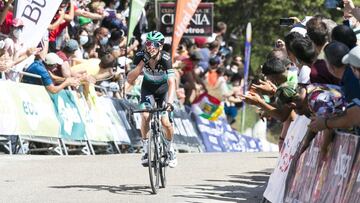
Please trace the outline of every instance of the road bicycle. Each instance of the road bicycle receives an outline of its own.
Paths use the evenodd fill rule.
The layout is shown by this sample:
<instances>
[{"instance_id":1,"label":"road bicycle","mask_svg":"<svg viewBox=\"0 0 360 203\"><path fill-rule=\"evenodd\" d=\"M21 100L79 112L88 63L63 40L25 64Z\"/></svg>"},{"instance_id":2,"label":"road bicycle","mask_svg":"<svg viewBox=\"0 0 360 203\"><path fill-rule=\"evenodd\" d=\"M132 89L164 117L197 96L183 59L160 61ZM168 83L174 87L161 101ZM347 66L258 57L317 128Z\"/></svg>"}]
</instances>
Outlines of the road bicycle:
<instances>
[{"instance_id":1,"label":"road bicycle","mask_svg":"<svg viewBox=\"0 0 360 203\"><path fill-rule=\"evenodd\" d=\"M164 140L165 139L162 127L160 117L161 119L161 112L166 111L166 107L159 108L153 107L153 108L142 110L132 110L131 113L143 113L148 112L150 115L150 131L148 141L148 168L150 180L150 183L153 194L157 194L161 181L161 188L166 188L166 179L167 157L168 159L166 147Z\"/></svg>"}]
</instances>

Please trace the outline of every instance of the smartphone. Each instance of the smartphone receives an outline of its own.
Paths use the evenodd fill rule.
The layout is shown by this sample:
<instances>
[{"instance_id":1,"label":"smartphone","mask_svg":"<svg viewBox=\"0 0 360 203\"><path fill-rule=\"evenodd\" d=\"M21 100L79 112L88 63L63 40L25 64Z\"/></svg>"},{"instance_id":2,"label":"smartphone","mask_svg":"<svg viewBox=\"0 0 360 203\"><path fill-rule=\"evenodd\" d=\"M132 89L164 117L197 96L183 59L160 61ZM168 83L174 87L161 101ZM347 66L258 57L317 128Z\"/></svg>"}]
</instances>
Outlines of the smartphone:
<instances>
[{"instance_id":1,"label":"smartphone","mask_svg":"<svg viewBox=\"0 0 360 203\"><path fill-rule=\"evenodd\" d=\"M295 23L294 19L288 18L281 18L280 21L280 26L291 26Z\"/></svg>"},{"instance_id":2,"label":"smartphone","mask_svg":"<svg viewBox=\"0 0 360 203\"><path fill-rule=\"evenodd\" d=\"M344 20L343 23L343 25L350 27L350 21L348 20Z\"/></svg>"}]
</instances>

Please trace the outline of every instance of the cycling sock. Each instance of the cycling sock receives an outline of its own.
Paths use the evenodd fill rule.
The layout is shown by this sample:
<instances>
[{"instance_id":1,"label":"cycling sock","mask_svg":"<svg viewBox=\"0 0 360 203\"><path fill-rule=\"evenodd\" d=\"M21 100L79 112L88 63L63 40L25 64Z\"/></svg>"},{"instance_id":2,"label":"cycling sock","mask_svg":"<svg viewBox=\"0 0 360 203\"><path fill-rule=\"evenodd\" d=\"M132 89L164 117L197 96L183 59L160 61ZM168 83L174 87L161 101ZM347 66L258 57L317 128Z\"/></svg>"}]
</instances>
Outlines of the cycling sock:
<instances>
[{"instance_id":1,"label":"cycling sock","mask_svg":"<svg viewBox=\"0 0 360 203\"><path fill-rule=\"evenodd\" d=\"M143 149L144 153L148 153L148 139L142 139L142 141Z\"/></svg>"},{"instance_id":2,"label":"cycling sock","mask_svg":"<svg viewBox=\"0 0 360 203\"><path fill-rule=\"evenodd\" d=\"M164 141L167 151L168 149L169 151L172 146L172 141L165 138Z\"/></svg>"}]
</instances>

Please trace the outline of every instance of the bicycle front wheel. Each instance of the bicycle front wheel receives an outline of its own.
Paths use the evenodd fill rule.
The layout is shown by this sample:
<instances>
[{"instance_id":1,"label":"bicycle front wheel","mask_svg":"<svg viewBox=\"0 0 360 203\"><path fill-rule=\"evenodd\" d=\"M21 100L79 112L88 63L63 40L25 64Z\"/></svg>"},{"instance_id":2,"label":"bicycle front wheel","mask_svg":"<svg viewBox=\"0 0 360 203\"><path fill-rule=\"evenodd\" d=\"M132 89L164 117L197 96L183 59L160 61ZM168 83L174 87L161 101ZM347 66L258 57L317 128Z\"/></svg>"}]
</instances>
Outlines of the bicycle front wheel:
<instances>
[{"instance_id":1,"label":"bicycle front wheel","mask_svg":"<svg viewBox=\"0 0 360 203\"><path fill-rule=\"evenodd\" d=\"M159 154L158 141L156 135L154 136L151 132L151 135L149 139L148 148L148 166L150 181L150 183L153 194L157 194L159 187L159 181L160 161Z\"/></svg>"}]
</instances>

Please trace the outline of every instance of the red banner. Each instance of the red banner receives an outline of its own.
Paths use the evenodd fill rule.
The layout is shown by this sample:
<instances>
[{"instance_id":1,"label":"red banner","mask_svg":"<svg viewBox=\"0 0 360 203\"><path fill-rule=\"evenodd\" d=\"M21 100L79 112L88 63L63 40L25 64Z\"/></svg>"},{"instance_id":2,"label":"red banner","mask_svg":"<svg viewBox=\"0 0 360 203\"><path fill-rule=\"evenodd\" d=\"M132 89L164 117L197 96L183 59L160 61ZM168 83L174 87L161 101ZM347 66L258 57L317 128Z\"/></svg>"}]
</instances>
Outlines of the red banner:
<instances>
[{"instance_id":1,"label":"red banner","mask_svg":"<svg viewBox=\"0 0 360 203\"><path fill-rule=\"evenodd\" d=\"M174 55L178 45L185 31L186 31L191 19L197 8L201 0L177 0L176 7L175 20L173 37L172 38L172 60L174 57Z\"/></svg>"}]
</instances>

